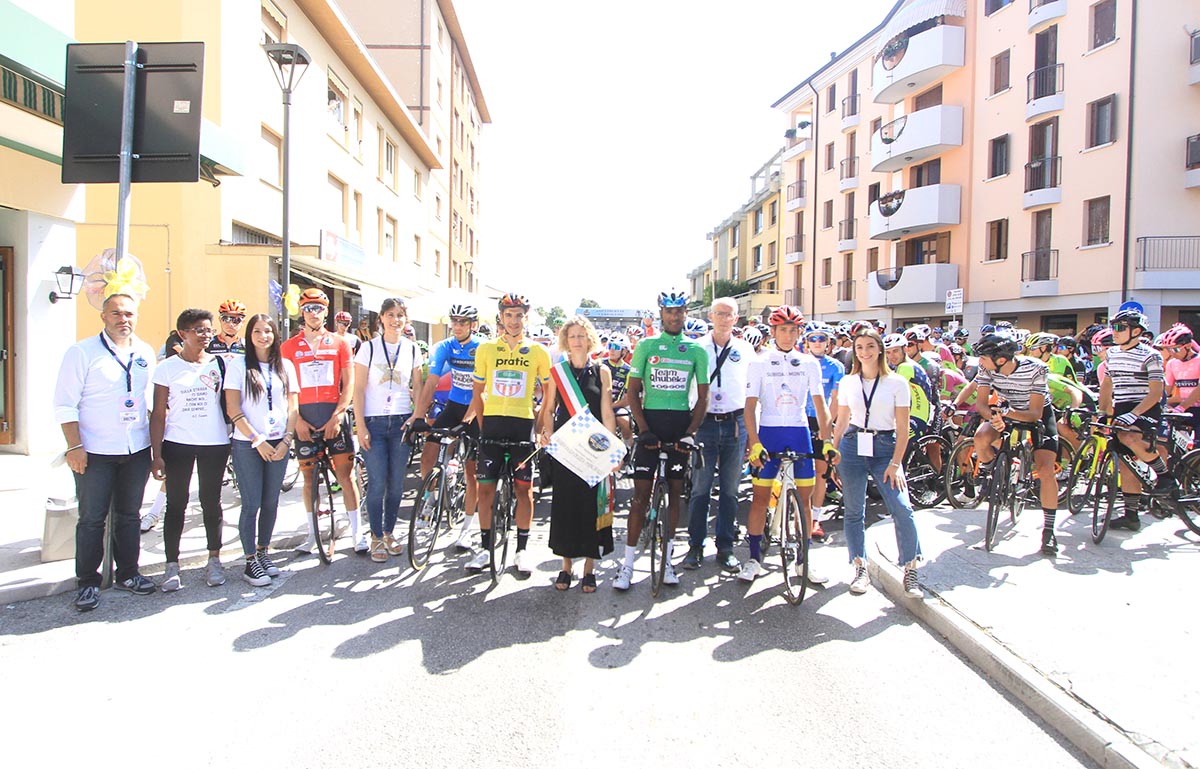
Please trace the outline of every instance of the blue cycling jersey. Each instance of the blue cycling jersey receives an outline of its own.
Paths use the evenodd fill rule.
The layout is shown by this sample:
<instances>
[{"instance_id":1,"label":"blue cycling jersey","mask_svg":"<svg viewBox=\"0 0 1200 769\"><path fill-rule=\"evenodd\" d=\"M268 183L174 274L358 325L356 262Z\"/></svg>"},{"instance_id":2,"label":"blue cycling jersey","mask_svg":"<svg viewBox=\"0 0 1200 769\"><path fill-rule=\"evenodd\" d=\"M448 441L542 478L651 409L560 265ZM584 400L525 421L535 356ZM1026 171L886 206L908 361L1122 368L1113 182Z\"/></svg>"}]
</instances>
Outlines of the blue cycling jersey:
<instances>
[{"instance_id":1,"label":"blue cycling jersey","mask_svg":"<svg viewBox=\"0 0 1200 769\"><path fill-rule=\"evenodd\" d=\"M816 358L820 364L824 397L828 408L833 390L837 389L841 380L845 374L845 369L842 363L830 356L826 355ZM807 416L816 418L815 405L810 394L807 405Z\"/></svg>"},{"instance_id":2,"label":"blue cycling jersey","mask_svg":"<svg viewBox=\"0 0 1200 769\"><path fill-rule=\"evenodd\" d=\"M440 377L449 372L451 376L451 389L449 395L449 402L469 404L473 394L473 374L475 366L476 351L480 341L478 337L472 336L464 344L452 336L434 346L429 365L429 374Z\"/></svg>"}]
</instances>

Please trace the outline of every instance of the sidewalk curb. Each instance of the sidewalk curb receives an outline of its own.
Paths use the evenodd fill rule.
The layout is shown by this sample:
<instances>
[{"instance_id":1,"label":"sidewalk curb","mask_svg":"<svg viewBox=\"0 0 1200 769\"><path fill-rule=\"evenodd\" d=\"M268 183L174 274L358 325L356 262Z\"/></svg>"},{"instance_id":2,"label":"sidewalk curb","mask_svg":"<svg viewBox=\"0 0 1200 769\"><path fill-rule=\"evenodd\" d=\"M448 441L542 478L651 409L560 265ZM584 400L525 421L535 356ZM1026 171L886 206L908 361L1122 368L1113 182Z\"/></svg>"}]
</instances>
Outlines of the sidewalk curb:
<instances>
[{"instance_id":1,"label":"sidewalk curb","mask_svg":"<svg viewBox=\"0 0 1200 769\"><path fill-rule=\"evenodd\" d=\"M940 634L976 666L998 683L1104 769L1162 769L1166 764L1161 763L1128 736L1012 652L935 594L920 600L906 596L902 576L897 567L868 559L868 570L871 577L895 603L907 610L923 623Z\"/></svg>"}]
</instances>

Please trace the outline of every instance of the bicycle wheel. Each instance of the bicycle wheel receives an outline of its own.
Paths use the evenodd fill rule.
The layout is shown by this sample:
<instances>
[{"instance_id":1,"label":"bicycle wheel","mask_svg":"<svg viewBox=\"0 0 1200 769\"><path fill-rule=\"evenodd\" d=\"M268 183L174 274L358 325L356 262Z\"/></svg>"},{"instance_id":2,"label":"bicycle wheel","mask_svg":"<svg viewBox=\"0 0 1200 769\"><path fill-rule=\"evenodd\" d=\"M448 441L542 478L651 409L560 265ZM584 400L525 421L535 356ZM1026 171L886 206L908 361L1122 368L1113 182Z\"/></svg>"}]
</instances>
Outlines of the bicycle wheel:
<instances>
[{"instance_id":1,"label":"bicycle wheel","mask_svg":"<svg viewBox=\"0 0 1200 769\"><path fill-rule=\"evenodd\" d=\"M511 522L515 501L512 477L509 471L505 471L498 481L493 514L490 550L490 570L493 582L496 583L506 569Z\"/></svg>"},{"instance_id":2,"label":"bicycle wheel","mask_svg":"<svg viewBox=\"0 0 1200 769\"><path fill-rule=\"evenodd\" d=\"M1193 450L1181 458L1177 465L1176 476L1180 485L1179 497L1175 504L1176 511L1187 527L1193 532L1200 535L1200 450Z\"/></svg>"},{"instance_id":3,"label":"bicycle wheel","mask_svg":"<svg viewBox=\"0 0 1200 769\"><path fill-rule=\"evenodd\" d=\"M408 542L408 555L410 563L414 570L420 570L425 566L436 545L441 526L441 517L443 502L443 476L441 468L435 466L426 478L414 501L413 510L409 523Z\"/></svg>"},{"instance_id":4,"label":"bicycle wheel","mask_svg":"<svg viewBox=\"0 0 1200 769\"><path fill-rule=\"evenodd\" d=\"M1055 476L1058 490L1057 500L1060 508L1068 501L1069 490L1068 483L1074 451L1068 442L1060 436L1058 443L1058 449L1054 467Z\"/></svg>"},{"instance_id":5,"label":"bicycle wheel","mask_svg":"<svg viewBox=\"0 0 1200 769\"><path fill-rule=\"evenodd\" d=\"M945 485L942 473L935 466L935 462L940 463L944 471L946 459L951 455L951 447L948 441L940 435L929 435L921 437L906 454L905 477L908 484L910 497L914 507L927 508L935 506L945 499Z\"/></svg>"},{"instance_id":6,"label":"bicycle wheel","mask_svg":"<svg viewBox=\"0 0 1200 769\"><path fill-rule=\"evenodd\" d=\"M984 549L990 552L993 548L1000 515L1003 508L1009 501L1009 487L1008 455L1002 444L1002 448L998 452L992 465L993 469L988 498L988 505L984 536Z\"/></svg>"},{"instance_id":7,"label":"bicycle wheel","mask_svg":"<svg viewBox=\"0 0 1200 769\"><path fill-rule=\"evenodd\" d=\"M946 460L944 476L944 492L946 498L955 509L975 508L981 500L978 474L979 466L973 439L966 436L955 443Z\"/></svg>"},{"instance_id":8,"label":"bicycle wheel","mask_svg":"<svg viewBox=\"0 0 1200 769\"><path fill-rule=\"evenodd\" d=\"M661 588L665 571L666 539L665 535L666 527L666 518L669 514L667 507L667 491L666 482L656 479L651 498L651 511L648 522L650 529L647 545L650 553L651 565L651 586L652 596L657 596Z\"/></svg>"},{"instance_id":9,"label":"bicycle wheel","mask_svg":"<svg viewBox=\"0 0 1200 769\"><path fill-rule=\"evenodd\" d=\"M1118 467L1116 457L1112 451L1106 451L1088 487L1087 496L1092 508L1092 539L1095 544L1100 544L1105 537L1115 505L1118 487Z\"/></svg>"},{"instance_id":10,"label":"bicycle wheel","mask_svg":"<svg viewBox=\"0 0 1200 769\"><path fill-rule=\"evenodd\" d=\"M781 499L777 512L782 514L782 522L780 552L783 569L784 594L788 603L794 606L799 605L803 600L807 589L809 528L796 491L794 487L787 490Z\"/></svg>"},{"instance_id":11,"label":"bicycle wheel","mask_svg":"<svg viewBox=\"0 0 1200 769\"><path fill-rule=\"evenodd\" d=\"M288 492L294 487L300 475L298 458L297 458L294 446L289 451L287 462L288 462L281 488L283 492Z\"/></svg>"},{"instance_id":12,"label":"bicycle wheel","mask_svg":"<svg viewBox=\"0 0 1200 769\"><path fill-rule=\"evenodd\" d=\"M1028 446L1023 443L1018 446L1015 454L1009 464L1009 502L1007 506L1010 514L1010 522L1015 525L1031 495L1032 495L1036 480L1032 478L1033 468L1031 452Z\"/></svg>"},{"instance_id":13,"label":"bicycle wheel","mask_svg":"<svg viewBox=\"0 0 1200 769\"><path fill-rule=\"evenodd\" d=\"M1099 444L1095 438L1089 438L1078 447L1071 460L1066 495L1067 508L1072 515L1082 512L1088 499L1089 485L1092 478L1098 457Z\"/></svg>"},{"instance_id":14,"label":"bicycle wheel","mask_svg":"<svg viewBox=\"0 0 1200 769\"><path fill-rule=\"evenodd\" d=\"M315 471L312 493L311 519L315 536L317 553L323 564L330 564L334 554L337 536L334 510L333 493L329 477L329 465L322 460Z\"/></svg>"}]
</instances>

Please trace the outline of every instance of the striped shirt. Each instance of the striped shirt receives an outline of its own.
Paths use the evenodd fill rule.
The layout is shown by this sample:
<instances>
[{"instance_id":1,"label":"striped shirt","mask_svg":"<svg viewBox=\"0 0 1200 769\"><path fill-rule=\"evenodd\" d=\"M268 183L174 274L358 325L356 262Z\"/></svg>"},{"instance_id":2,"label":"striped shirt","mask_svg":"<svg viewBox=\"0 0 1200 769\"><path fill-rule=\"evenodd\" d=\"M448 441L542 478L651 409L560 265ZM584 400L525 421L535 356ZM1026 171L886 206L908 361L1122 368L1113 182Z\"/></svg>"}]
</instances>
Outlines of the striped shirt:
<instances>
[{"instance_id":1,"label":"striped shirt","mask_svg":"<svg viewBox=\"0 0 1200 769\"><path fill-rule=\"evenodd\" d=\"M987 387L993 390L1008 401L1010 408L1023 411L1030 409L1030 399L1032 394L1038 393L1044 396L1044 403L1050 403L1050 394L1048 386L1049 367L1044 362L1019 355L1016 359L1017 365L1012 374L1004 375L997 371L989 371L981 366L975 380L979 387Z\"/></svg>"},{"instance_id":2,"label":"striped shirt","mask_svg":"<svg viewBox=\"0 0 1200 769\"><path fill-rule=\"evenodd\" d=\"M1164 366L1160 353L1148 344L1141 343L1128 350L1117 347L1109 348L1106 361L1106 372L1112 382L1113 404L1136 404L1147 396L1150 381L1164 382Z\"/></svg>"}]
</instances>

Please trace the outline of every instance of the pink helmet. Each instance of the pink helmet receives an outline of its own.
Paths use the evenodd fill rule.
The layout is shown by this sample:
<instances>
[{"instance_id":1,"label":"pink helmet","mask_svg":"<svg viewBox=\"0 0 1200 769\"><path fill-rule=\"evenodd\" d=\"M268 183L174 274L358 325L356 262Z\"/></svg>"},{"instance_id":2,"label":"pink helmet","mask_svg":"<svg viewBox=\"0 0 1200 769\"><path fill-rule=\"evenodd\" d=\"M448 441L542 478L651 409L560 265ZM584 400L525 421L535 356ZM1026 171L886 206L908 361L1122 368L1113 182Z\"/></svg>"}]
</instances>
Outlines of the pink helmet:
<instances>
[{"instance_id":1,"label":"pink helmet","mask_svg":"<svg viewBox=\"0 0 1200 769\"><path fill-rule=\"evenodd\" d=\"M1103 328L1098 331L1092 336L1090 340L1092 347L1111 346L1112 342L1112 330L1109 328Z\"/></svg>"},{"instance_id":2,"label":"pink helmet","mask_svg":"<svg viewBox=\"0 0 1200 769\"><path fill-rule=\"evenodd\" d=\"M1191 329L1187 326L1181 323L1176 323L1163 333L1156 342L1155 347L1160 346L1157 342L1161 339L1161 346L1168 347L1187 345L1193 341L1193 335Z\"/></svg>"}]
</instances>

